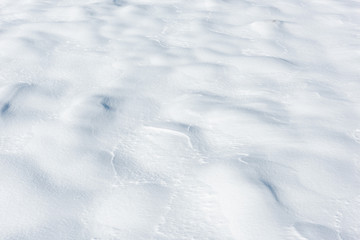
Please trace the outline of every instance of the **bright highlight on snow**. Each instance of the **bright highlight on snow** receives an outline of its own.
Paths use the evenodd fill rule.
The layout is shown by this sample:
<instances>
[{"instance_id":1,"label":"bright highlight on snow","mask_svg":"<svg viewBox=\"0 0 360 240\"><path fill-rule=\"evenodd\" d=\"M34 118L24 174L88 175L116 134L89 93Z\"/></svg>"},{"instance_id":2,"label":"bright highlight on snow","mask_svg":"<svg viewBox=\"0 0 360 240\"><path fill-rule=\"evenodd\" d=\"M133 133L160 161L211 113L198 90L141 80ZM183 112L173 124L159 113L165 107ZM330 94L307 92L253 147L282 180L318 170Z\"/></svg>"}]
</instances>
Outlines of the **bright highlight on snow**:
<instances>
[{"instance_id":1,"label":"bright highlight on snow","mask_svg":"<svg viewBox=\"0 0 360 240\"><path fill-rule=\"evenodd\" d=\"M360 2L356 0L273 0L160 0L156 1L134 0L25 0L21 1L1 0L0 5L0 239L9 240L182 240L280 240L360 240Z\"/></svg>"}]
</instances>

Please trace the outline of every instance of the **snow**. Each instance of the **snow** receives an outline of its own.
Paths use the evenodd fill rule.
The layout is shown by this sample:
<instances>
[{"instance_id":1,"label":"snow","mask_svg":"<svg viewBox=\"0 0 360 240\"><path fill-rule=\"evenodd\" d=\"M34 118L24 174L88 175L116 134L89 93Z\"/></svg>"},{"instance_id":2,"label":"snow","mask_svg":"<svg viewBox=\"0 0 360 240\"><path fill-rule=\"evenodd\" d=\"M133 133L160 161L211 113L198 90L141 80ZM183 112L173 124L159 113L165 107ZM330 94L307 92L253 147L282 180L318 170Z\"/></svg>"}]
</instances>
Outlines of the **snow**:
<instances>
[{"instance_id":1,"label":"snow","mask_svg":"<svg viewBox=\"0 0 360 240\"><path fill-rule=\"evenodd\" d=\"M355 240L360 238L360 3L356 0L286 0L206 0L200 1L178 0L92 0L72 1L26 0L20 1L2 0L0 4L0 239L9 240L73 239L170 240L190 239L269 240Z\"/></svg>"}]
</instances>

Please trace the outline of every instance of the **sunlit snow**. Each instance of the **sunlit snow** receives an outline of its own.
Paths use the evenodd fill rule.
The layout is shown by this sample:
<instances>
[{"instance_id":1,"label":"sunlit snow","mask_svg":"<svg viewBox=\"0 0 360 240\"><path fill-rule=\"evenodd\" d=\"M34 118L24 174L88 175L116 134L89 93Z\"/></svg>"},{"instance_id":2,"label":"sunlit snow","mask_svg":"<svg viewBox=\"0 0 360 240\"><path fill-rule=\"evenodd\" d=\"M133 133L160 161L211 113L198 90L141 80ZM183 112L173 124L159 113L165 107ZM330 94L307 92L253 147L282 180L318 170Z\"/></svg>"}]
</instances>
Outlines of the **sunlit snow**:
<instances>
[{"instance_id":1,"label":"sunlit snow","mask_svg":"<svg viewBox=\"0 0 360 240\"><path fill-rule=\"evenodd\" d=\"M360 240L360 0L146 0L0 0L0 240L200 240Z\"/></svg>"}]
</instances>

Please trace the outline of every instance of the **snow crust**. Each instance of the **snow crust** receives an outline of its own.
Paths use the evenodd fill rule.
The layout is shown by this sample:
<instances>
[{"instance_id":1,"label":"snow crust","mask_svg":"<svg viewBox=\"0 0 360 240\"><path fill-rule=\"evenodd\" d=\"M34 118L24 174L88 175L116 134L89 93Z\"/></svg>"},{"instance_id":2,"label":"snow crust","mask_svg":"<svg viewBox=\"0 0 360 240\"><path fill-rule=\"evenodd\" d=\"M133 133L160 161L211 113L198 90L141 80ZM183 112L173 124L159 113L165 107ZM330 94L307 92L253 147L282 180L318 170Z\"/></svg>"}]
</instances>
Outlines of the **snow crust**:
<instances>
[{"instance_id":1,"label":"snow crust","mask_svg":"<svg viewBox=\"0 0 360 240\"><path fill-rule=\"evenodd\" d=\"M356 0L272 0L205 0L201 1L179 0L84 0L80 1L66 0L2 0L0 4L0 239L11 240L117 239L126 240L235 239L239 240L280 239L305 240L360 240L360 2Z\"/></svg>"}]
</instances>

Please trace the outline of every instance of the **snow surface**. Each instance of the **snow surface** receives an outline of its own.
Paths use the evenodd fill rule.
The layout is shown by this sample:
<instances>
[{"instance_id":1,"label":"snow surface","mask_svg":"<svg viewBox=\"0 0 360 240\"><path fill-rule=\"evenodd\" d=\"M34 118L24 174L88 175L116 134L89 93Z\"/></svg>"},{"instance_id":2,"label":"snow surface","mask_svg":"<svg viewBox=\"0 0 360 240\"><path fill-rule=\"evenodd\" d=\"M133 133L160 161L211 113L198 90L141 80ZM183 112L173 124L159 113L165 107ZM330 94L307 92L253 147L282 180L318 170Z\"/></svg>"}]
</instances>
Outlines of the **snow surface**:
<instances>
[{"instance_id":1,"label":"snow surface","mask_svg":"<svg viewBox=\"0 0 360 240\"><path fill-rule=\"evenodd\" d=\"M62 240L66 239L177 240L185 239L248 240L306 239L311 240L360 240L360 0L203 0L199 1L181 0L58 0L0 0L0 239Z\"/></svg>"}]
</instances>

